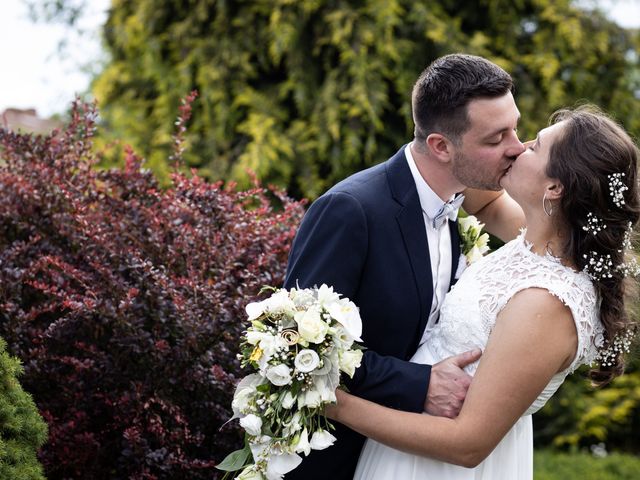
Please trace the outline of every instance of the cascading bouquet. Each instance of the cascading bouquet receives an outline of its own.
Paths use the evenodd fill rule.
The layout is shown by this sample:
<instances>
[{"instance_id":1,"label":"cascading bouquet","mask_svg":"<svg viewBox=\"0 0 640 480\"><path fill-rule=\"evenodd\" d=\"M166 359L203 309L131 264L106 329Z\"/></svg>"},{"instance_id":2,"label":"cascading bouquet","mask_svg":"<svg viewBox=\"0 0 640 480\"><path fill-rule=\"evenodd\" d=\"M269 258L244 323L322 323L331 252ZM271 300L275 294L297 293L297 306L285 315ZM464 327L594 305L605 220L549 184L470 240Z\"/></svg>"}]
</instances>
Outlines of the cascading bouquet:
<instances>
[{"instance_id":1,"label":"cascading bouquet","mask_svg":"<svg viewBox=\"0 0 640 480\"><path fill-rule=\"evenodd\" d=\"M275 480L297 467L302 461L301 453L308 455L311 450L321 450L332 445L336 438L328 431L334 428L323 415L324 405L336 402L335 391L340 384L340 373L344 372L352 378L362 359L362 347L354 342L361 340L362 324L357 306L347 298L343 298L330 287L324 284L317 289L272 289L272 295L264 301L247 304L246 309L250 325L241 339L241 364L256 371L241 380L236 389L232 403L233 419L239 418L245 433L245 447L229 455L216 467L227 472L243 470L235 479L246 480Z\"/></svg>"}]
</instances>

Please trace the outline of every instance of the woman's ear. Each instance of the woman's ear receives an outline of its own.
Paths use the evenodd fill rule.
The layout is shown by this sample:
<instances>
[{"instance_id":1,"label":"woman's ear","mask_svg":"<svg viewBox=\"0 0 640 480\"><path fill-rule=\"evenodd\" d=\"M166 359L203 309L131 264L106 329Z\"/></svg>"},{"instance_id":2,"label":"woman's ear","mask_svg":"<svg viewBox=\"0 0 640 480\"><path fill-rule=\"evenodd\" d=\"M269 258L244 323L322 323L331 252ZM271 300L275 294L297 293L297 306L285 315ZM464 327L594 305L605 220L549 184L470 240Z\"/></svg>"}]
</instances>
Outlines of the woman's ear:
<instances>
[{"instance_id":1,"label":"woman's ear","mask_svg":"<svg viewBox=\"0 0 640 480\"><path fill-rule=\"evenodd\" d=\"M560 199L563 194L563 186L558 180L552 184L548 185L546 189L546 196L549 200L553 200Z\"/></svg>"},{"instance_id":2,"label":"woman's ear","mask_svg":"<svg viewBox=\"0 0 640 480\"><path fill-rule=\"evenodd\" d=\"M433 133L428 135L425 142L429 151L438 159L443 162L448 162L453 156L454 151L453 146L449 139L443 135L438 133Z\"/></svg>"}]
</instances>

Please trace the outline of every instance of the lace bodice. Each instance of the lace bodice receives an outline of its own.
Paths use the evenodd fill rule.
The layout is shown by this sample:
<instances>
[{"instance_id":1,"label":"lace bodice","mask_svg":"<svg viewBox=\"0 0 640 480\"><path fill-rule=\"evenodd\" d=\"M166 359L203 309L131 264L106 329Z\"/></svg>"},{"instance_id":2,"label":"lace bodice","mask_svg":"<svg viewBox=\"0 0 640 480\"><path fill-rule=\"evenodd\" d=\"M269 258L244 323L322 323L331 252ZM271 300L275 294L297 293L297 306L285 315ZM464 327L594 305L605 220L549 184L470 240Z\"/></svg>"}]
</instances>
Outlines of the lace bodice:
<instances>
[{"instance_id":1,"label":"lace bodice","mask_svg":"<svg viewBox=\"0 0 640 480\"><path fill-rule=\"evenodd\" d=\"M438 360L478 347L484 350L498 314L518 291L534 287L546 289L570 308L576 327L578 338L578 346L575 358L567 369L556 374L526 413L530 414L540 409L559 387L567 375L583 364L592 363L597 353L596 346L601 343L603 328L599 319L597 294L588 275L574 270L561 264L558 259L550 255L540 256L531 251L531 247L525 240L525 230L518 237L491 254L479 260L467 268L457 283L447 295L441 308L440 319L426 336L426 340L414 357L419 356L421 349L428 348ZM477 367L477 362L467 367L468 373L473 374Z\"/></svg>"}]
</instances>

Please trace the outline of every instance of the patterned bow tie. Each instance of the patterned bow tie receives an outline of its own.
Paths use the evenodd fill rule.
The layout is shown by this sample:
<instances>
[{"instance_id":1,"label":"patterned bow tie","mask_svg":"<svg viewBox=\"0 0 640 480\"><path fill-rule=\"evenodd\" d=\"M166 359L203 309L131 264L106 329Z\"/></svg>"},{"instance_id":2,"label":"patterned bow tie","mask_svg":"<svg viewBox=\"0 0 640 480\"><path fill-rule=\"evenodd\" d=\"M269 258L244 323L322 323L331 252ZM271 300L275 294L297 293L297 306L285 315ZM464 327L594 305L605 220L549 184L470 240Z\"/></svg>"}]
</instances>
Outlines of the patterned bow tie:
<instances>
[{"instance_id":1,"label":"patterned bow tie","mask_svg":"<svg viewBox=\"0 0 640 480\"><path fill-rule=\"evenodd\" d=\"M461 194L457 196L452 200L443 204L443 205L433 219L433 226L435 229L439 229L447 219L454 221L457 219L458 211L464 199L464 195Z\"/></svg>"}]
</instances>

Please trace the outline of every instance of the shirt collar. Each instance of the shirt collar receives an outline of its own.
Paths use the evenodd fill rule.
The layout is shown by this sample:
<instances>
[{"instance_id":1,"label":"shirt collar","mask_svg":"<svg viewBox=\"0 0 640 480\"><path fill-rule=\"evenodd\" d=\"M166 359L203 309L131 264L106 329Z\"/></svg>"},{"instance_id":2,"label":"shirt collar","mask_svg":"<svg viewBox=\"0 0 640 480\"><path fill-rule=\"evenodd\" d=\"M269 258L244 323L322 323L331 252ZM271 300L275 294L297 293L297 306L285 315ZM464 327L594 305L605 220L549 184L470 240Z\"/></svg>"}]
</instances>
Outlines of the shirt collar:
<instances>
[{"instance_id":1,"label":"shirt collar","mask_svg":"<svg viewBox=\"0 0 640 480\"><path fill-rule=\"evenodd\" d=\"M404 152L416 186L422 211L426 214L431 221L442 208L445 202L434 192L422 176L418 169L410 149L411 142L405 148ZM454 195L448 200L451 200L456 196Z\"/></svg>"}]
</instances>

